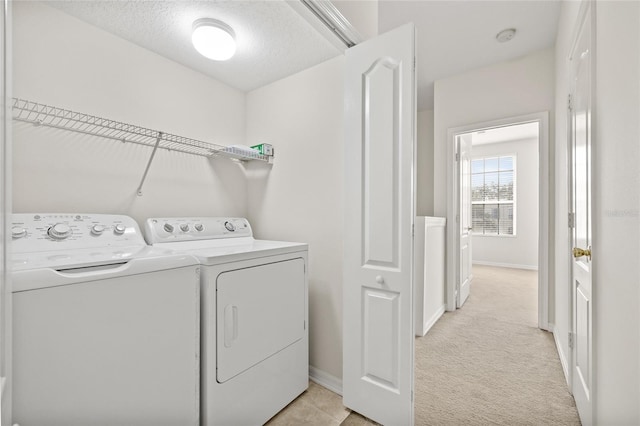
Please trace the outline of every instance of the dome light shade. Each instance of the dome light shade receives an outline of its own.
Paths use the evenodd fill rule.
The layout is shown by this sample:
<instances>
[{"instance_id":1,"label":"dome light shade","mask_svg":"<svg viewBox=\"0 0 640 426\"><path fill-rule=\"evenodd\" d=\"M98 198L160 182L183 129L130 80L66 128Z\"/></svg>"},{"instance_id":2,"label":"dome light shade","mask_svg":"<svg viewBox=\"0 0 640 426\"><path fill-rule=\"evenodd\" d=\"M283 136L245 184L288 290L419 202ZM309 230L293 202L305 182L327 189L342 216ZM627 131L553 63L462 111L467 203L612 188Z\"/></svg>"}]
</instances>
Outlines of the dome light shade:
<instances>
[{"instance_id":1,"label":"dome light shade","mask_svg":"<svg viewBox=\"0 0 640 426\"><path fill-rule=\"evenodd\" d=\"M235 34L231 27L220 21L206 18L196 20L193 24L192 42L196 50L202 55L212 60L223 61L230 59L235 53L236 49Z\"/></svg>"}]
</instances>

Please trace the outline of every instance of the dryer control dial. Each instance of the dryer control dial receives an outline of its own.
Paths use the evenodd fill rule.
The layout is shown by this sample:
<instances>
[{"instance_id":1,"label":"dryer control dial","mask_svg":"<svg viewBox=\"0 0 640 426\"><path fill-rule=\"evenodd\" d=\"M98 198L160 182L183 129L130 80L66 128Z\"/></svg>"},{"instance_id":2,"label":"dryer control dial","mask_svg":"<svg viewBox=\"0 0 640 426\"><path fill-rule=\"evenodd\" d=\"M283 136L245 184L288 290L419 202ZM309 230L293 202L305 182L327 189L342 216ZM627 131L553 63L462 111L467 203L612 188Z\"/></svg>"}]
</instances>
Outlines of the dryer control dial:
<instances>
[{"instance_id":1,"label":"dryer control dial","mask_svg":"<svg viewBox=\"0 0 640 426\"><path fill-rule=\"evenodd\" d=\"M231 232L235 231L236 230L235 226L232 222L226 221L224 225L227 230Z\"/></svg>"},{"instance_id":2,"label":"dryer control dial","mask_svg":"<svg viewBox=\"0 0 640 426\"><path fill-rule=\"evenodd\" d=\"M98 236L103 234L104 230L105 232L105 227L102 225L96 224L91 227L91 234Z\"/></svg>"},{"instance_id":3,"label":"dryer control dial","mask_svg":"<svg viewBox=\"0 0 640 426\"><path fill-rule=\"evenodd\" d=\"M170 223L165 223L163 227L163 228L166 232L171 233L175 230L174 229L173 225L169 224Z\"/></svg>"},{"instance_id":4,"label":"dryer control dial","mask_svg":"<svg viewBox=\"0 0 640 426\"><path fill-rule=\"evenodd\" d=\"M117 224L114 228L114 232L116 235L120 235L124 234L126 230L126 226L121 224Z\"/></svg>"},{"instance_id":5,"label":"dryer control dial","mask_svg":"<svg viewBox=\"0 0 640 426\"><path fill-rule=\"evenodd\" d=\"M14 226L11 228L12 238L17 239L21 238L27 235L27 229L21 226Z\"/></svg>"},{"instance_id":6,"label":"dryer control dial","mask_svg":"<svg viewBox=\"0 0 640 426\"><path fill-rule=\"evenodd\" d=\"M70 227L66 224L62 223L56 223L48 229L47 234L52 238L57 240L61 240L65 239L71 235L72 231Z\"/></svg>"},{"instance_id":7,"label":"dryer control dial","mask_svg":"<svg viewBox=\"0 0 640 426\"><path fill-rule=\"evenodd\" d=\"M181 223L180 228L183 232L188 232L189 230L190 229L188 224L182 224Z\"/></svg>"}]
</instances>

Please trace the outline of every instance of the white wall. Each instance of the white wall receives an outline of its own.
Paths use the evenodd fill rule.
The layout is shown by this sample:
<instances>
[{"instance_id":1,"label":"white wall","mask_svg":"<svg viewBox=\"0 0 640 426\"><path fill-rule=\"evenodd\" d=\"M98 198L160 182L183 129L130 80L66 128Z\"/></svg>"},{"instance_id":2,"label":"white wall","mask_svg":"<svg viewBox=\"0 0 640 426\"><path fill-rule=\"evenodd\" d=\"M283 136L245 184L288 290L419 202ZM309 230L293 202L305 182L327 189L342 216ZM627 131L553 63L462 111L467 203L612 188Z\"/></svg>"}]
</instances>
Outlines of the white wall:
<instances>
[{"instance_id":1,"label":"white wall","mask_svg":"<svg viewBox=\"0 0 640 426\"><path fill-rule=\"evenodd\" d=\"M596 54L596 97L593 183L595 208L593 213L594 277L594 341L597 346L595 357L596 369L596 424L629 423L640 424L640 396L639 341L629 338L640 334L640 307L637 295L640 281L638 258L640 251L640 226L638 206L640 197L640 131L638 118L640 111L639 87L640 83L640 2L598 1L596 29L597 37Z\"/></svg>"},{"instance_id":2,"label":"white wall","mask_svg":"<svg viewBox=\"0 0 640 426\"><path fill-rule=\"evenodd\" d=\"M472 157L477 158L504 155L516 155L515 210L516 236L503 236L473 235L472 258L474 263L478 263L518 268L537 269L538 265L538 207L539 203L538 160L538 139L523 140L479 145L472 145Z\"/></svg>"},{"instance_id":3,"label":"white wall","mask_svg":"<svg viewBox=\"0 0 640 426\"><path fill-rule=\"evenodd\" d=\"M431 110L418 111L417 118L417 178L416 189L417 193L416 210L418 216L433 216L434 171L434 111Z\"/></svg>"},{"instance_id":4,"label":"white wall","mask_svg":"<svg viewBox=\"0 0 640 426\"><path fill-rule=\"evenodd\" d=\"M435 82L434 113L434 216L447 216L447 131L451 128L546 111L550 113L549 129L554 128L555 104L555 58L554 49L550 48L530 54L515 60L496 64L444 79ZM540 173L548 173L550 186L549 212L554 212L554 167L554 134L549 136L549 165L540 164ZM549 321L553 324L554 302L554 275L549 273ZM553 245L551 244L548 251L549 271L553 271ZM549 222L549 235L554 236L554 216L550 213ZM540 149L545 149L541 142Z\"/></svg>"},{"instance_id":5,"label":"white wall","mask_svg":"<svg viewBox=\"0 0 640 426\"><path fill-rule=\"evenodd\" d=\"M342 377L342 247L343 197L343 77L344 57L340 56L310 69L251 92L247 96L247 140L249 144L264 142L272 143L276 150L275 163L269 173L264 165L252 165L249 171L248 190L248 204L249 218L259 238L309 242L310 365L338 379Z\"/></svg>"},{"instance_id":6,"label":"white wall","mask_svg":"<svg viewBox=\"0 0 640 426\"><path fill-rule=\"evenodd\" d=\"M640 152L638 143L640 133L640 2L596 1L595 96L593 147L593 196L594 208L592 214L593 240L593 317L595 384L595 409L594 424L640 424L640 305L638 284L640 280L640 226L639 222ZM568 91L566 82L569 76L567 57L578 9L577 5L567 2L563 4L557 44L558 54L557 77L557 105L565 105ZM558 279L558 293L556 334L562 347L566 351L565 332L570 324L560 320L569 318L569 282L567 253L566 232L558 233L559 246L564 248L557 251ZM567 152L564 106L558 113L558 153ZM566 177L562 176L559 188L566 184ZM567 211L558 210L558 216Z\"/></svg>"},{"instance_id":7,"label":"white wall","mask_svg":"<svg viewBox=\"0 0 640 426\"><path fill-rule=\"evenodd\" d=\"M554 49L546 49L512 61L500 63L462 74L435 81L434 122L435 131L434 152L434 211L436 216L445 216L447 207L446 187L447 145L447 129L456 127L533 113L554 110ZM551 137L550 146L554 146Z\"/></svg>"},{"instance_id":8,"label":"white wall","mask_svg":"<svg viewBox=\"0 0 640 426\"><path fill-rule=\"evenodd\" d=\"M243 93L40 3L17 1L14 5L14 96L224 145L245 143L245 97ZM152 165L141 198L135 192L151 152L151 148L99 139L70 132L18 123L14 125L14 192L13 207L15 212L92 212L128 214L141 221L150 216L177 215L246 215L246 186L243 169L237 164L221 159L211 161L204 158L159 150Z\"/></svg>"}]
</instances>

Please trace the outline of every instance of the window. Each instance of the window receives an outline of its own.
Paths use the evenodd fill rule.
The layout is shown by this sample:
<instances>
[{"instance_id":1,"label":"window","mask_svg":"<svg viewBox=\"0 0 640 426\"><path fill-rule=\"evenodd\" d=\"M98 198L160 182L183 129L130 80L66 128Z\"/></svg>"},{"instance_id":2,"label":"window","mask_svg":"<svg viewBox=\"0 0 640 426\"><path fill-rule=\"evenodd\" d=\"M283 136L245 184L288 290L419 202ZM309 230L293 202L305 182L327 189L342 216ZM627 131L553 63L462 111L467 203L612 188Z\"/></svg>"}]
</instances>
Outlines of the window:
<instances>
[{"instance_id":1,"label":"window","mask_svg":"<svg viewBox=\"0 0 640 426\"><path fill-rule=\"evenodd\" d=\"M472 221L473 233L487 235L515 235L514 218L515 204L514 200L515 166L515 156L501 156L473 159L471 165L472 213Z\"/></svg>"}]
</instances>

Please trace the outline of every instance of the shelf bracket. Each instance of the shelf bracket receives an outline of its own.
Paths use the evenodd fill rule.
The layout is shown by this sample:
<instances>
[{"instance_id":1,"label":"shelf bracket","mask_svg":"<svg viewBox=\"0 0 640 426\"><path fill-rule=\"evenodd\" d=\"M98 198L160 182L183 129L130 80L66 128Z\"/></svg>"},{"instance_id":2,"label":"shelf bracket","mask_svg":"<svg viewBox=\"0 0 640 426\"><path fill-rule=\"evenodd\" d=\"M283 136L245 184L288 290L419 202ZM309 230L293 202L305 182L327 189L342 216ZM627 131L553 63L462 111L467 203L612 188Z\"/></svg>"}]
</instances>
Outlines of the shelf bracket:
<instances>
[{"instance_id":1,"label":"shelf bracket","mask_svg":"<svg viewBox=\"0 0 640 426\"><path fill-rule=\"evenodd\" d=\"M145 181L152 162L158 148L163 135L163 133L159 132L154 146L148 162L143 175L140 183L137 190L137 194L138 196L142 196L143 195L142 190L143 185Z\"/></svg>"}]
</instances>

